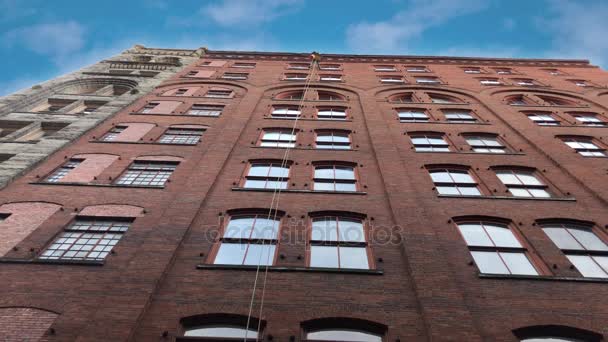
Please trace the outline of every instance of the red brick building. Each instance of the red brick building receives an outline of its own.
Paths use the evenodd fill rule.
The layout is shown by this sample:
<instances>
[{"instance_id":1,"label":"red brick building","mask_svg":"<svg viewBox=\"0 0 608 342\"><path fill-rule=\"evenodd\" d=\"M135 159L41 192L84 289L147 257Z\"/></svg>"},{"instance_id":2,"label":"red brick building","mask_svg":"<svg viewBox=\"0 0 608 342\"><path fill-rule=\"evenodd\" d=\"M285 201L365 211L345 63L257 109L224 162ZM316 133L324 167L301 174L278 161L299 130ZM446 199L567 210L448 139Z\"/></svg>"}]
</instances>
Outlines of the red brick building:
<instances>
[{"instance_id":1,"label":"red brick building","mask_svg":"<svg viewBox=\"0 0 608 342\"><path fill-rule=\"evenodd\" d=\"M608 90L606 73L586 61L389 56L322 55L319 63L311 65L310 54L206 51L201 58L0 191L0 287L0 325L6 340L85 341L214 341L235 340L308 341L598 341L608 334L608 196L607 173Z\"/></svg>"}]
</instances>

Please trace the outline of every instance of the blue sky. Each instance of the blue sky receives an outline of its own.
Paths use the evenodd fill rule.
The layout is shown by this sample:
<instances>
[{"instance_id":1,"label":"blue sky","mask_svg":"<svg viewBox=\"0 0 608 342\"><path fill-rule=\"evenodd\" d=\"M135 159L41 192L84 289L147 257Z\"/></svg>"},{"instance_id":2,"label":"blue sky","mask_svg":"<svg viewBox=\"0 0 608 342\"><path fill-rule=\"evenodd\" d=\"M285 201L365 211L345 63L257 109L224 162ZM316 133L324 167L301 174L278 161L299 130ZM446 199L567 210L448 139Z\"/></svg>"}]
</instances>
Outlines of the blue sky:
<instances>
[{"instance_id":1,"label":"blue sky","mask_svg":"<svg viewBox=\"0 0 608 342\"><path fill-rule=\"evenodd\" d=\"M557 58L584 58L604 67L608 67L608 0L573 1L563 0L381 0L366 1L346 0L179 0L68 1L60 0L0 0L0 91L0 96L76 69L117 53L137 43L157 47L196 48L202 46L217 50L224 49L308 52L314 50L331 53L393 54Z\"/></svg>"}]
</instances>

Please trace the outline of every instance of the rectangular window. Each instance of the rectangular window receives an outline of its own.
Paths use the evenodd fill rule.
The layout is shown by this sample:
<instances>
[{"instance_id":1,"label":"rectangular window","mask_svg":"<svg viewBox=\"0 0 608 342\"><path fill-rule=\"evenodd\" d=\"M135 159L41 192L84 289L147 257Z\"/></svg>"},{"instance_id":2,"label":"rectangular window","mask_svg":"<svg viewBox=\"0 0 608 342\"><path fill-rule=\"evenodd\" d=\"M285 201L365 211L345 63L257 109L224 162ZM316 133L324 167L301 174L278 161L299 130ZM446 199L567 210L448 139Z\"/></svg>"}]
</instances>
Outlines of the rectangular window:
<instances>
[{"instance_id":1,"label":"rectangular window","mask_svg":"<svg viewBox=\"0 0 608 342\"><path fill-rule=\"evenodd\" d=\"M160 103L156 102L150 102L145 105L140 112L143 113L151 113L156 107L160 105Z\"/></svg>"},{"instance_id":2,"label":"rectangular window","mask_svg":"<svg viewBox=\"0 0 608 342\"><path fill-rule=\"evenodd\" d=\"M316 135L316 139L315 143L317 149L331 149L350 150L351 148L350 134L345 131L318 131Z\"/></svg>"},{"instance_id":3,"label":"rectangular window","mask_svg":"<svg viewBox=\"0 0 608 342\"><path fill-rule=\"evenodd\" d=\"M378 65L374 66L374 71L379 72L393 72L397 71L396 67L391 65Z\"/></svg>"},{"instance_id":4,"label":"rectangular window","mask_svg":"<svg viewBox=\"0 0 608 342\"><path fill-rule=\"evenodd\" d=\"M516 85L523 86L534 86L538 85L534 80L530 79L514 79Z\"/></svg>"},{"instance_id":5,"label":"rectangular window","mask_svg":"<svg viewBox=\"0 0 608 342\"><path fill-rule=\"evenodd\" d=\"M576 86L581 87L587 87L591 86L591 84L584 80L572 80L570 81L576 85Z\"/></svg>"},{"instance_id":6,"label":"rectangular window","mask_svg":"<svg viewBox=\"0 0 608 342\"><path fill-rule=\"evenodd\" d=\"M450 152L449 145L444 139L442 135L438 134L411 134L410 138L414 147L417 152Z\"/></svg>"},{"instance_id":7,"label":"rectangular window","mask_svg":"<svg viewBox=\"0 0 608 342\"><path fill-rule=\"evenodd\" d=\"M355 170L353 166L339 165L320 165L315 167L314 176L314 191L343 191L352 192L357 191L357 180L355 174Z\"/></svg>"},{"instance_id":8,"label":"rectangular window","mask_svg":"<svg viewBox=\"0 0 608 342\"><path fill-rule=\"evenodd\" d=\"M128 126L115 126L107 132L101 139L103 141L115 141L119 134L123 132Z\"/></svg>"},{"instance_id":9,"label":"rectangular window","mask_svg":"<svg viewBox=\"0 0 608 342\"><path fill-rule=\"evenodd\" d=\"M403 77L397 76L381 76L380 78L380 82L383 83L395 83L400 84L405 83Z\"/></svg>"},{"instance_id":10,"label":"rectangular window","mask_svg":"<svg viewBox=\"0 0 608 342\"><path fill-rule=\"evenodd\" d=\"M356 269L369 269L370 267L368 252L368 247L364 225L361 219L345 217L327 216L313 218L312 222L310 238L310 250L309 267L335 268Z\"/></svg>"},{"instance_id":11,"label":"rectangular window","mask_svg":"<svg viewBox=\"0 0 608 342\"><path fill-rule=\"evenodd\" d=\"M400 123L401 122L428 122L429 118L425 112L426 111L420 110L398 110L398 115Z\"/></svg>"},{"instance_id":12,"label":"rectangular window","mask_svg":"<svg viewBox=\"0 0 608 342\"><path fill-rule=\"evenodd\" d=\"M278 235L280 227L280 220L272 218L270 214L242 215L231 217L223 233L217 253L214 260L214 264L243 265L273 265L274 263L276 246L278 242Z\"/></svg>"},{"instance_id":13,"label":"rectangular window","mask_svg":"<svg viewBox=\"0 0 608 342\"><path fill-rule=\"evenodd\" d=\"M223 79L236 80L247 80L248 78L248 74L246 73L233 73L225 72L222 77Z\"/></svg>"},{"instance_id":14,"label":"rectangular window","mask_svg":"<svg viewBox=\"0 0 608 342\"><path fill-rule=\"evenodd\" d=\"M59 111L64 108L76 102L75 100L52 99L48 99L41 104L32 109L32 112L46 113L45 112L51 113Z\"/></svg>"},{"instance_id":15,"label":"rectangular window","mask_svg":"<svg viewBox=\"0 0 608 342\"><path fill-rule=\"evenodd\" d=\"M136 161L131 164L126 172L117 180L116 184L131 186L140 186L163 187L176 168L177 163L142 161Z\"/></svg>"},{"instance_id":16,"label":"rectangular window","mask_svg":"<svg viewBox=\"0 0 608 342\"><path fill-rule=\"evenodd\" d=\"M480 82L481 85L491 86L496 85L502 85L502 81L501 83L498 79L481 79Z\"/></svg>"},{"instance_id":17,"label":"rectangular window","mask_svg":"<svg viewBox=\"0 0 608 342\"><path fill-rule=\"evenodd\" d=\"M296 119L300 117L301 113L301 112L297 107L287 106L285 107L275 107L272 112L271 115L272 118L285 119Z\"/></svg>"},{"instance_id":18,"label":"rectangular window","mask_svg":"<svg viewBox=\"0 0 608 342\"><path fill-rule=\"evenodd\" d=\"M598 146L589 138L580 138L563 138L564 143L573 149L578 153L583 156L588 157L605 157L606 155L604 149Z\"/></svg>"},{"instance_id":19,"label":"rectangular window","mask_svg":"<svg viewBox=\"0 0 608 342\"><path fill-rule=\"evenodd\" d=\"M427 67L422 66L406 66L406 70L407 72L420 73L425 73L430 71L426 68Z\"/></svg>"},{"instance_id":20,"label":"rectangular window","mask_svg":"<svg viewBox=\"0 0 608 342\"><path fill-rule=\"evenodd\" d=\"M481 196L481 193L476 182L470 174L466 170L450 169L431 169L429 172L432 179L435 185L435 188L439 194L446 195L477 196Z\"/></svg>"},{"instance_id":21,"label":"rectangular window","mask_svg":"<svg viewBox=\"0 0 608 342\"><path fill-rule=\"evenodd\" d=\"M69 161L65 163L57 169L49 176L47 177L46 182L49 182L54 183L58 182L64 177L71 171L80 165L80 163L85 160L83 159L70 159Z\"/></svg>"},{"instance_id":22,"label":"rectangular window","mask_svg":"<svg viewBox=\"0 0 608 342\"><path fill-rule=\"evenodd\" d=\"M186 88L179 88L181 89L177 89L177 91L173 94L176 96L183 96L187 93L188 89Z\"/></svg>"},{"instance_id":23,"label":"rectangular window","mask_svg":"<svg viewBox=\"0 0 608 342\"><path fill-rule=\"evenodd\" d=\"M338 82L342 81L342 76L333 74L334 75L328 74L326 75L320 75L320 81L329 82Z\"/></svg>"},{"instance_id":24,"label":"rectangular window","mask_svg":"<svg viewBox=\"0 0 608 342\"><path fill-rule=\"evenodd\" d=\"M543 225L543 230L555 244L584 277L608 278L608 245L595 234L590 226L586 226L573 224L552 223Z\"/></svg>"},{"instance_id":25,"label":"rectangular window","mask_svg":"<svg viewBox=\"0 0 608 342\"><path fill-rule=\"evenodd\" d=\"M430 85L436 84L440 84L441 82L439 78L435 77L415 77L416 83L419 84L432 84Z\"/></svg>"},{"instance_id":26,"label":"rectangular window","mask_svg":"<svg viewBox=\"0 0 608 342\"><path fill-rule=\"evenodd\" d=\"M205 95L205 97L212 98L230 98L232 94L232 91L230 90L215 90L211 89L210 91L209 89Z\"/></svg>"},{"instance_id":27,"label":"rectangular window","mask_svg":"<svg viewBox=\"0 0 608 342\"><path fill-rule=\"evenodd\" d=\"M470 74L478 74L482 73L482 72L481 68L477 67L466 67L463 69L465 73Z\"/></svg>"},{"instance_id":28,"label":"rectangular window","mask_svg":"<svg viewBox=\"0 0 608 342\"><path fill-rule=\"evenodd\" d=\"M307 79L308 75L306 74L301 74L287 73L289 74L285 74L284 78L285 80L296 81L304 81Z\"/></svg>"},{"instance_id":29,"label":"rectangular window","mask_svg":"<svg viewBox=\"0 0 608 342\"><path fill-rule=\"evenodd\" d=\"M288 67L290 69L303 70L307 70L310 68L310 64L306 63L290 63Z\"/></svg>"},{"instance_id":30,"label":"rectangular window","mask_svg":"<svg viewBox=\"0 0 608 342\"><path fill-rule=\"evenodd\" d=\"M113 248L120 240L125 232L129 229L132 222L106 218L77 218L74 222L67 227L42 253L39 257L40 259L61 260L82 260L103 261Z\"/></svg>"},{"instance_id":31,"label":"rectangular window","mask_svg":"<svg viewBox=\"0 0 608 342\"><path fill-rule=\"evenodd\" d=\"M513 74L513 70L509 68L495 68L496 73L500 75L508 75Z\"/></svg>"},{"instance_id":32,"label":"rectangular window","mask_svg":"<svg viewBox=\"0 0 608 342\"><path fill-rule=\"evenodd\" d=\"M465 110L443 110L444 114L447 121L451 123L476 123L477 119L473 116L471 111Z\"/></svg>"},{"instance_id":33,"label":"rectangular window","mask_svg":"<svg viewBox=\"0 0 608 342\"><path fill-rule=\"evenodd\" d=\"M541 126L557 126L561 123L549 114L540 113L536 113L534 114L527 114L528 118L538 125Z\"/></svg>"},{"instance_id":34,"label":"rectangular window","mask_svg":"<svg viewBox=\"0 0 608 342\"><path fill-rule=\"evenodd\" d=\"M343 121L347 119L347 115L346 110L345 108L337 107L330 107L326 108L319 108L317 112L317 119L322 120L334 120Z\"/></svg>"},{"instance_id":35,"label":"rectangular window","mask_svg":"<svg viewBox=\"0 0 608 342\"><path fill-rule=\"evenodd\" d=\"M458 228L467 244L474 260L481 273L496 274L537 275L539 274L527 256L527 250L520 242L508 225L499 223L489 222L464 222L458 224Z\"/></svg>"},{"instance_id":36,"label":"rectangular window","mask_svg":"<svg viewBox=\"0 0 608 342\"><path fill-rule=\"evenodd\" d=\"M508 189L511 194L515 197L549 198L551 195L548 190L548 186L542 182L539 178L535 176L533 171L517 170L497 170L496 172L497 176Z\"/></svg>"},{"instance_id":37,"label":"rectangular window","mask_svg":"<svg viewBox=\"0 0 608 342\"><path fill-rule=\"evenodd\" d=\"M579 114L575 113L570 114L576 119L576 121L583 125L593 127L602 127L606 126L606 123L598 118L595 114L589 113L581 113Z\"/></svg>"},{"instance_id":38,"label":"rectangular window","mask_svg":"<svg viewBox=\"0 0 608 342\"><path fill-rule=\"evenodd\" d=\"M256 64L257 63L251 63L235 62L232 66L232 67L237 68L243 68L250 69L255 68Z\"/></svg>"},{"instance_id":39,"label":"rectangular window","mask_svg":"<svg viewBox=\"0 0 608 342\"><path fill-rule=\"evenodd\" d=\"M499 154L506 153L506 146L503 145L496 136L484 135L469 135L464 137L467 142L471 147L474 152L481 153L497 153Z\"/></svg>"},{"instance_id":40,"label":"rectangular window","mask_svg":"<svg viewBox=\"0 0 608 342\"><path fill-rule=\"evenodd\" d=\"M328 70L326 71L333 70L341 70L341 66L338 64L320 64L320 70Z\"/></svg>"},{"instance_id":41,"label":"rectangular window","mask_svg":"<svg viewBox=\"0 0 608 342\"><path fill-rule=\"evenodd\" d=\"M220 116L222 112L224 107L223 106L213 105L198 104L194 104L188 111L185 115L203 116L207 116L216 117Z\"/></svg>"},{"instance_id":42,"label":"rectangular window","mask_svg":"<svg viewBox=\"0 0 608 342\"><path fill-rule=\"evenodd\" d=\"M245 188L263 189L287 189L289 177L289 166L283 165L279 162L267 162L260 163L256 162L251 164L246 175L244 185Z\"/></svg>"},{"instance_id":43,"label":"rectangular window","mask_svg":"<svg viewBox=\"0 0 608 342\"><path fill-rule=\"evenodd\" d=\"M158 141L159 143L168 144L181 144L196 145L200 140L205 129L176 128L168 128Z\"/></svg>"},{"instance_id":44,"label":"rectangular window","mask_svg":"<svg viewBox=\"0 0 608 342\"><path fill-rule=\"evenodd\" d=\"M296 143L296 136L295 132L292 134L291 130L265 130L263 134L260 142L260 146L265 147L293 148L295 147Z\"/></svg>"}]
</instances>

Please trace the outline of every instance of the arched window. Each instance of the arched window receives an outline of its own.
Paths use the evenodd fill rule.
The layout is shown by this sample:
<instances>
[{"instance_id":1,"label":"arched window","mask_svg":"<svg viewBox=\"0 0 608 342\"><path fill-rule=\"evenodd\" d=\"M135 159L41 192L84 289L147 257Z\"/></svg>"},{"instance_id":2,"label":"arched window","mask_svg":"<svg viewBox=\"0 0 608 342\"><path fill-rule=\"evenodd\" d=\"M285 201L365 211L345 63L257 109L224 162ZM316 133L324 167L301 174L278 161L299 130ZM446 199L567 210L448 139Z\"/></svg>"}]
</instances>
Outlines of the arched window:
<instances>
[{"instance_id":1,"label":"arched window","mask_svg":"<svg viewBox=\"0 0 608 342\"><path fill-rule=\"evenodd\" d=\"M357 191L357 177L355 171L355 165L348 163L349 164L337 163L320 163L315 165L314 176L314 191L348 191L352 192Z\"/></svg>"},{"instance_id":2,"label":"arched window","mask_svg":"<svg viewBox=\"0 0 608 342\"><path fill-rule=\"evenodd\" d=\"M278 105L280 106L276 106L272 109L271 116L272 118L283 119L294 119L298 118L301 114L301 112L299 108L295 106L284 106Z\"/></svg>"},{"instance_id":3,"label":"arched window","mask_svg":"<svg viewBox=\"0 0 608 342\"><path fill-rule=\"evenodd\" d=\"M347 119L347 111L345 107L319 107L317 110L317 119L322 120L330 120L343 121Z\"/></svg>"},{"instance_id":4,"label":"arched window","mask_svg":"<svg viewBox=\"0 0 608 342\"><path fill-rule=\"evenodd\" d=\"M347 150L351 149L350 131L340 130L317 130L316 132L315 147L318 149L336 149Z\"/></svg>"},{"instance_id":5,"label":"arched window","mask_svg":"<svg viewBox=\"0 0 608 342\"><path fill-rule=\"evenodd\" d=\"M415 99L413 93L400 93L389 97L389 101L391 102L404 103L411 103L416 101L414 101Z\"/></svg>"},{"instance_id":6,"label":"arched window","mask_svg":"<svg viewBox=\"0 0 608 342\"><path fill-rule=\"evenodd\" d=\"M200 339L206 341L216 340L227 341L261 341L263 338L263 333L266 323L264 320L260 321L256 318L233 314L205 314L186 317L181 320L183 331L181 336L186 338L177 337L177 341L190 341Z\"/></svg>"},{"instance_id":7,"label":"arched window","mask_svg":"<svg viewBox=\"0 0 608 342\"><path fill-rule=\"evenodd\" d=\"M297 133L290 128L278 128L274 129L270 128L268 129L264 129L260 139L259 146L264 147L292 148L294 148L296 144Z\"/></svg>"},{"instance_id":8,"label":"arched window","mask_svg":"<svg viewBox=\"0 0 608 342\"><path fill-rule=\"evenodd\" d=\"M352 318L344 318L335 317L331 318L317 319L307 321L302 323L303 335L303 339L307 341L324 341L357 342L382 342L387 330L386 326L381 324L365 320Z\"/></svg>"},{"instance_id":9,"label":"arched window","mask_svg":"<svg viewBox=\"0 0 608 342\"><path fill-rule=\"evenodd\" d=\"M261 161L254 162L251 162L247 171L243 185L245 188L258 189L287 189L288 185L290 166L290 161L284 164L280 161L269 162Z\"/></svg>"},{"instance_id":10,"label":"arched window","mask_svg":"<svg viewBox=\"0 0 608 342\"><path fill-rule=\"evenodd\" d=\"M302 100L304 95L303 91L301 90L295 90L297 91L292 91L284 92L280 93L275 96L276 99L285 100Z\"/></svg>"},{"instance_id":11,"label":"arched window","mask_svg":"<svg viewBox=\"0 0 608 342\"><path fill-rule=\"evenodd\" d=\"M555 325L539 325L515 329L513 333L520 341L524 342L599 342L603 339L602 335L592 331L565 326Z\"/></svg>"},{"instance_id":12,"label":"arched window","mask_svg":"<svg viewBox=\"0 0 608 342\"><path fill-rule=\"evenodd\" d=\"M415 151L420 152L450 152L450 148L448 142L444 138L444 133L428 132L429 133L421 132L418 133L410 133L409 135L413 145Z\"/></svg>"},{"instance_id":13,"label":"arched window","mask_svg":"<svg viewBox=\"0 0 608 342\"><path fill-rule=\"evenodd\" d=\"M549 96L539 95L537 96L548 104L548 105L553 106L577 106L576 102L568 100L561 98Z\"/></svg>"},{"instance_id":14,"label":"arched window","mask_svg":"<svg viewBox=\"0 0 608 342\"><path fill-rule=\"evenodd\" d=\"M507 148L500 138L496 134L484 133L467 133L463 134L464 138L471 147L472 151L479 153L495 153L502 154L507 152Z\"/></svg>"},{"instance_id":15,"label":"arched window","mask_svg":"<svg viewBox=\"0 0 608 342\"><path fill-rule=\"evenodd\" d=\"M451 96L443 94L431 93L428 94L433 103L442 104L443 104L464 103L461 99Z\"/></svg>"},{"instance_id":16,"label":"arched window","mask_svg":"<svg viewBox=\"0 0 608 342\"><path fill-rule=\"evenodd\" d=\"M347 99L342 95L334 92L326 91L318 91L318 100L323 101L344 101Z\"/></svg>"},{"instance_id":17,"label":"arched window","mask_svg":"<svg viewBox=\"0 0 608 342\"><path fill-rule=\"evenodd\" d=\"M505 99L506 101L509 105L518 106L534 105L536 103L534 103L526 97L523 95L512 95L514 96L510 96Z\"/></svg>"},{"instance_id":18,"label":"arched window","mask_svg":"<svg viewBox=\"0 0 608 342\"><path fill-rule=\"evenodd\" d=\"M458 168L454 167L432 167L429 171L437 192L442 195L480 196L482 195L478 187L476 180L472 177L467 169L463 167Z\"/></svg>"},{"instance_id":19,"label":"arched window","mask_svg":"<svg viewBox=\"0 0 608 342\"><path fill-rule=\"evenodd\" d=\"M515 197L546 198L552 197L548 186L533 169L513 168L501 168L496 170L495 171L497 176L506 187L511 195Z\"/></svg>"},{"instance_id":20,"label":"arched window","mask_svg":"<svg viewBox=\"0 0 608 342\"><path fill-rule=\"evenodd\" d=\"M239 340L246 337L248 338L257 339L258 337L258 333L256 330L238 326L226 325L204 325L202 326L189 328L185 329L184 334L185 337L205 337L228 338L239 338Z\"/></svg>"}]
</instances>

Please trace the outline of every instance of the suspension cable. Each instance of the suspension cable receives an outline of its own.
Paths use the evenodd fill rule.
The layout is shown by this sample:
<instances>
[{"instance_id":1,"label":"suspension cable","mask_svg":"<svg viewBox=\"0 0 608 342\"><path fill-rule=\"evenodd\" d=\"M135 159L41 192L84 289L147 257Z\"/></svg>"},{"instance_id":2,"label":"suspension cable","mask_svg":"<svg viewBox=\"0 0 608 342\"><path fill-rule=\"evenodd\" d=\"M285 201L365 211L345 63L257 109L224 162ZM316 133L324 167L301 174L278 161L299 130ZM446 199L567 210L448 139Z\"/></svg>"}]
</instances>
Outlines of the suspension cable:
<instances>
[{"instance_id":1,"label":"suspension cable","mask_svg":"<svg viewBox=\"0 0 608 342\"><path fill-rule=\"evenodd\" d=\"M310 69L302 94L298 107L298 111L292 127L290 141L296 132L298 120L301 115L304 101L311 82L314 77L315 69L315 65L318 65L319 57L317 53L313 52L311 56L312 60L310 65ZM244 340L246 342L249 331L249 327L252 314L255 296L262 258L264 242L262 238L262 247L257 265L250 303ZM256 330L257 334L256 340L259 339L264 301L270 260L270 253L268 253L266 259L261 297L260 302L260 308L258 318L258 325ZM272 214L273 230L278 213L278 209L280 201L281 187L275 185L267 218L268 222ZM291 144L287 144L281 163L280 169L282 170L286 167L289 153L292 148ZM277 229L277 234L280 230L280 225ZM294 140L294 148L295 146L295 138ZM285 177L281 177L282 181Z\"/></svg>"}]
</instances>

